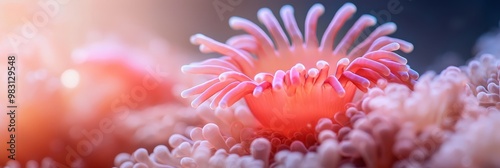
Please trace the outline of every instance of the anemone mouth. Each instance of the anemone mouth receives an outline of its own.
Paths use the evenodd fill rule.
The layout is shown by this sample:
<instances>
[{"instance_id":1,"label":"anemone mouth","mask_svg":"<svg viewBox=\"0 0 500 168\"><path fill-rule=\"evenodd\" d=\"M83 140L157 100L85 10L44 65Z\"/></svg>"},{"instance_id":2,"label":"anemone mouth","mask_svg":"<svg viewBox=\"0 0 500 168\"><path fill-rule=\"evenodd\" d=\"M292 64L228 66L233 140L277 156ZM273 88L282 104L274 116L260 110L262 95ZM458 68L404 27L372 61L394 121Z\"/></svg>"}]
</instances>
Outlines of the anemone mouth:
<instances>
[{"instance_id":1,"label":"anemone mouth","mask_svg":"<svg viewBox=\"0 0 500 168\"><path fill-rule=\"evenodd\" d=\"M393 52L399 50L406 52L411 52L413 48L412 43L385 36L394 32L396 28L395 23L387 23L380 26L370 33L362 42L355 46L353 44L367 28L374 25L376 21L373 16L365 15L359 18L336 46L334 40L339 30L344 24L356 11L356 7L352 3L347 3L340 8L331 21L319 43L316 34L316 28L319 16L324 12L324 6L315 3L306 16L304 38L297 25L291 6L284 6L280 12L288 37L276 18L269 9L265 8L258 11L258 18L268 30L270 37L257 25L243 18L234 17L230 19L230 26L234 29L241 29L248 33L231 38L225 44L200 34L194 35L191 39L192 43L200 46L201 52L217 52L225 56L183 66L182 71L187 73L213 75L217 77L182 92L183 97L198 95L191 103L195 108L212 97L211 108L227 107L244 98L255 117L259 120L264 127L280 130L298 130L311 124L324 117L331 118L338 112L346 109L346 104L352 101L354 94L357 90L366 91L381 79L391 82L403 83L411 87L419 75L407 65L407 60Z\"/></svg>"}]
</instances>

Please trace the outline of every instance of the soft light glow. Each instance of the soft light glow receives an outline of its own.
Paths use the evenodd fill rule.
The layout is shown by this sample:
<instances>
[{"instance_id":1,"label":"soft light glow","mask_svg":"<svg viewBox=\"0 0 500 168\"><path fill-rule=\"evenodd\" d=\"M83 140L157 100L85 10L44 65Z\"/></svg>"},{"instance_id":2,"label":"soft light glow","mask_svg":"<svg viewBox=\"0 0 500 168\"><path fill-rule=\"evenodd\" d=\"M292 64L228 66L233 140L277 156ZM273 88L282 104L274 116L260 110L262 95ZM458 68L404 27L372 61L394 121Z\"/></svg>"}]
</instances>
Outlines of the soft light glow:
<instances>
[{"instance_id":1,"label":"soft light glow","mask_svg":"<svg viewBox=\"0 0 500 168\"><path fill-rule=\"evenodd\" d=\"M63 85L67 88L75 88L78 84L80 80L80 76L78 72L79 71L77 71L73 69L69 69L65 71L62 74L60 79Z\"/></svg>"}]
</instances>

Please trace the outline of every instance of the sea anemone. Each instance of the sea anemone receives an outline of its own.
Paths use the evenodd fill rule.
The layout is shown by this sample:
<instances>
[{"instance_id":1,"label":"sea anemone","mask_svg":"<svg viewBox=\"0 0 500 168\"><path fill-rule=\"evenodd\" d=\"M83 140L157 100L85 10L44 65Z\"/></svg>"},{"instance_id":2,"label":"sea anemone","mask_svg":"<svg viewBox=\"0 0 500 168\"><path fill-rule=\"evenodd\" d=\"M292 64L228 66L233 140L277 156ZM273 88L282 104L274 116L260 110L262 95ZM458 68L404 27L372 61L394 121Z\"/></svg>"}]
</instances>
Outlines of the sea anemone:
<instances>
[{"instance_id":1,"label":"sea anemone","mask_svg":"<svg viewBox=\"0 0 500 168\"><path fill-rule=\"evenodd\" d=\"M169 165L173 166L190 167L193 165L213 165L217 163L209 163L209 160L220 159L220 155L214 154L215 150L221 150L225 152L237 155L247 155L251 153L247 147L252 139L253 130L248 129L256 126L258 124L245 106L237 106L224 109L217 109L215 113L205 104L196 109L198 115L205 121L199 123L207 123L202 127L196 127L185 133L177 132L168 139L168 145L158 145L150 156L144 148L136 150L133 154L122 153L115 158L115 165L122 167L133 166L146 165L150 167L159 167Z\"/></svg>"},{"instance_id":2,"label":"sea anemone","mask_svg":"<svg viewBox=\"0 0 500 168\"><path fill-rule=\"evenodd\" d=\"M168 145L157 145L150 154L145 148L141 148L130 154L126 153L122 153L116 156L115 161L115 166L120 167L167 167L171 166L186 167L266 167L270 165L277 167L283 166L288 167L295 164L305 166L313 166L309 163L315 163L317 168L322 165L327 167L337 165L340 158L338 151L338 144L335 133L329 129L333 125L331 121L324 119L320 120L316 129L320 137L311 137L322 143L311 150L305 148L302 142L296 141L291 144L288 150L283 150L277 153L273 151L275 147L283 147L284 145L275 145L282 143L279 139L273 139L270 141L265 138L256 138L253 128L258 127L258 122L251 114L248 108L239 104L226 109L218 108L214 114L207 104L203 104L196 110L200 117L209 122L202 127L196 127L192 129L188 135L176 134L172 135L168 141Z\"/></svg>"},{"instance_id":3,"label":"sea anemone","mask_svg":"<svg viewBox=\"0 0 500 168\"><path fill-rule=\"evenodd\" d=\"M367 115L352 122L354 127L340 143L341 155L355 159L360 157L363 161L360 166L375 167L388 167L392 166L403 167L421 166L431 158L432 154L436 152L445 139L445 135L454 132L455 124L461 119L469 116L476 117L483 111L475 97L466 92L467 77L456 67L449 67L437 76L432 72L424 74L414 86L414 91L400 84L390 83L382 83L368 92L358 107L347 111L360 111Z\"/></svg>"},{"instance_id":4,"label":"sea anemone","mask_svg":"<svg viewBox=\"0 0 500 168\"><path fill-rule=\"evenodd\" d=\"M494 107L500 109L500 72L500 60L496 57L490 54L484 54L475 59L473 59L468 65L463 67L464 70L470 80L468 85L471 91L477 98L480 102L482 106L489 107Z\"/></svg>"},{"instance_id":5,"label":"sea anemone","mask_svg":"<svg viewBox=\"0 0 500 168\"><path fill-rule=\"evenodd\" d=\"M29 168L47 168L58 167L65 168L69 166L62 164L61 164L49 157L45 157L39 162L32 160L27 161L24 167ZM10 160L8 161L7 161L4 167L5 168L21 168L23 167L21 163L19 161L15 160ZM75 163L70 166L72 167L79 168L83 167L83 166L80 161Z\"/></svg>"},{"instance_id":6,"label":"sea anemone","mask_svg":"<svg viewBox=\"0 0 500 168\"><path fill-rule=\"evenodd\" d=\"M337 12L330 23L319 44L317 37L316 30L318 19L324 11L324 7L316 3L309 11L306 17L304 39L295 20L292 7L287 5L282 8L280 12L288 37L270 10L266 8L259 10L258 17L270 33L271 37L267 36L264 31L255 24L245 19L237 17L232 17L229 23L232 28L238 30L244 30L247 34L232 37L225 44L200 34L192 35L191 42L200 46L201 52L216 52L225 56L187 65L182 67L183 73L214 75L214 78L193 87L182 92L182 96L186 97L199 94L192 102L192 107L197 107L212 97L210 107L214 109L218 107L227 108L243 97L254 117L261 123L264 130L279 133L289 138L304 128L313 130L319 118L333 118L337 112L346 111L346 105L352 101L358 89L364 91L373 86L380 79L404 84L411 88L419 75L407 65L407 60L393 52L397 50L410 53L414 47L411 43L398 39L385 36L394 32L396 28L395 23L385 23L367 35L364 30L376 24L376 20L373 16L365 15L359 18L338 44L334 46L334 41L338 32L349 18L355 13L356 7L350 3L346 3ZM357 45L353 45L362 34L368 37Z\"/></svg>"},{"instance_id":7,"label":"sea anemone","mask_svg":"<svg viewBox=\"0 0 500 168\"><path fill-rule=\"evenodd\" d=\"M455 167L459 168L472 167L500 167L500 162L497 157L500 156L500 131L497 129L500 125L500 111L494 108L485 109L486 114L480 116L476 119L472 118L466 118L457 123L456 129L456 133L450 136L446 142L442 145L429 163L428 167Z\"/></svg>"}]
</instances>

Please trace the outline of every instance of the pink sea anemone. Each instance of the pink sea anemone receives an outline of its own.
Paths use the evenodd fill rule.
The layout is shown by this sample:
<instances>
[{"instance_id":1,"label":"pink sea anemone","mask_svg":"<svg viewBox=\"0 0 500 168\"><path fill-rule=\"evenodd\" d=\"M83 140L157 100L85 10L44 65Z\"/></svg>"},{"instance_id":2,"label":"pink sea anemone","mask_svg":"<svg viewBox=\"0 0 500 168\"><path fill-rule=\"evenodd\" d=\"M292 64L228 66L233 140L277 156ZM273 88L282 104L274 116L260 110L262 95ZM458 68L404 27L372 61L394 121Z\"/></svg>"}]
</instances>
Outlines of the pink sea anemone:
<instances>
[{"instance_id":1,"label":"pink sea anemone","mask_svg":"<svg viewBox=\"0 0 500 168\"><path fill-rule=\"evenodd\" d=\"M413 48L412 43L385 36L394 32L396 28L395 23L385 23L370 33L365 40L355 46L355 42L366 28L375 25L376 19L372 16L364 15L358 19L339 43L335 46L334 41L339 31L345 23L356 12L356 7L350 3L346 3L336 13L325 32L320 42L318 42L316 31L318 19L325 9L321 4L314 5L309 11L306 18L304 36L299 29L295 20L293 8L287 5L282 8L280 12L288 36L270 10L265 7L258 12L258 17L270 33L271 38L258 26L248 20L237 17L230 18L229 24L232 28L238 30L244 30L247 34L239 35L229 39L225 44L200 34L192 36L191 42L200 46L201 52L215 52L225 56L201 62L183 66L182 71L186 73L213 75L213 79L181 92L183 97L198 95L192 102L192 107L197 107L211 98L210 108L220 107L225 108L232 105L243 97L254 117L262 124L264 129L290 137L301 129L313 129L320 118L333 118L338 112L346 110L346 104L351 103L357 90L365 91L381 79L404 84L411 87L419 75L406 64L407 60L393 52L399 50L406 52L411 52Z\"/></svg>"},{"instance_id":2,"label":"pink sea anemone","mask_svg":"<svg viewBox=\"0 0 500 168\"><path fill-rule=\"evenodd\" d=\"M464 71L468 76L470 80L469 85L470 90L478 99L483 106L488 107L495 107L498 109L500 109L500 72L500 60L496 57L490 54L484 54L475 59L471 60L471 61L468 65L463 67Z\"/></svg>"},{"instance_id":3,"label":"pink sea anemone","mask_svg":"<svg viewBox=\"0 0 500 168\"><path fill-rule=\"evenodd\" d=\"M203 104L196 110L198 115L207 123L202 127L194 127L187 135L180 133L172 135L166 145L158 145L149 153L145 148L141 148L130 154L126 153L122 153L116 156L115 161L115 166L120 167L211 167L278 167L282 166L289 167L293 165L303 167L312 166L316 167L337 165L340 158L338 151L338 144L335 133L330 129L333 125L332 121L325 119L319 120L315 131L320 135L317 137L309 137L314 140L318 139L321 144L317 145L313 148L309 149L304 148L304 143L295 140L290 146L286 148L291 150L283 150L277 153L273 151L274 146L283 147L286 142L280 142L280 139L273 139L270 141L265 138L256 138L254 128L258 126L258 122L251 114L248 108L242 105L238 101L237 105L225 109L219 108L215 110L214 114L207 104Z\"/></svg>"},{"instance_id":4,"label":"pink sea anemone","mask_svg":"<svg viewBox=\"0 0 500 168\"><path fill-rule=\"evenodd\" d=\"M500 122L500 111L494 108L490 108L483 111L487 113L482 115L477 118L478 119L468 118L464 119L457 123L456 129L456 133L450 136L446 142L441 147L429 162L429 167L455 167L459 168L474 167L500 167L500 162L497 157L500 156L500 132L498 129Z\"/></svg>"},{"instance_id":5,"label":"pink sea anemone","mask_svg":"<svg viewBox=\"0 0 500 168\"><path fill-rule=\"evenodd\" d=\"M414 91L400 84L388 84L382 83L377 87L372 89L367 93L358 107L348 110L348 113L359 112L365 113L367 117L361 117L354 121L352 130L340 142L340 150L342 155L352 158L362 158L362 163L368 167L403 167L424 166L445 140L447 135L454 132L455 124L463 118L473 118L481 114L484 109L479 104L475 97L466 92L466 86L468 79L457 67L449 67L440 74L428 73L424 74L414 86Z\"/></svg>"},{"instance_id":6,"label":"pink sea anemone","mask_svg":"<svg viewBox=\"0 0 500 168\"><path fill-rule=\"evenodd\" d=\"M194 127L187 132L177 132L168 139L168 145L158 145L150 155L144 148L137 150L131 154L123 153L118 155L115 159L115 166L126 167L144 165L150 167L164 167L169 166L188 167L207 165L214 165L214 163L209 163L209 160L220 160L220 156L214 155L215 150L221 150L221 152L237 155L238 157L250 154L245 145L250 145L245 143L250 141L253 132L250 128L255 127L256 123L252 117L248 109L242 106L231 107L227 109L218 109L215 113L205 104L196 110L196 114L204 120L202 127Z\"/></svg>"}]
</instances>

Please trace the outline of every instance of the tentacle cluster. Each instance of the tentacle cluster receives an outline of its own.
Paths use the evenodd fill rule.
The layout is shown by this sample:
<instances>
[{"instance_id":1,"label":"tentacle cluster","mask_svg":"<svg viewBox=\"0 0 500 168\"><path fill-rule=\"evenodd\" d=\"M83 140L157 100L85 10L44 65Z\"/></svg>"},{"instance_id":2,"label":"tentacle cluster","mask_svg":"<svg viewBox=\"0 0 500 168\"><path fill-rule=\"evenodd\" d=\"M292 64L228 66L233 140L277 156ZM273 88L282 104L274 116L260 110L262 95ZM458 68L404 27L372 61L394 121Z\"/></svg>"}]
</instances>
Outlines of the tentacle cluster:
<instances>
[{"instance_id":1,"label":"tentacle cluster","mask_svg":"<svg viewBox=\"0 0 500 168\"><path fill-rule=\"evenodd\" d=\"M367 27L375 25L376 20L373 16L365 15L358 20L342 39L338 45L334 45L335 37L340 29L356 10L354 4L348 3L341 7L333 18L324 34L320 44L316 36L316 28L319 16L324 12L324 7L319 4L314 5L307 14L305 25L305 38L301 34L294 17L292 6L284 6L280 12L288 36L270 10L265 8L258 11L258 17L270 33L271 37L267 36L259 26L243 18L236 17L230 18L230 26L234 29L246 31L248 34L236 36L230 39L225 44L200 34L195 35L191 38L191 42L200 46L201 52L216 52L225 56L183 66L182 71L186 73L212 75L218 76L182 92L183 97L198 95L191 104L194 108L213 97L210 108L231 106L237 101L244 98L255 117L261 122L264 127L282 130L291 128L298 129L315 124L318 119L325 117L330 118L337 112L346 110L345 105L351 102L357 89L364 91L373 86L379 79L405 84L411 88L419 75L407 65L407 60L393 52L399 50L406 52L411 52L413 48L412 43L385 36L394 32L396 28L395 23L385 23L370 33L366 34ZM359 45L353 45L360 35L368 35Z\"/></svg>"},{"instance_id":2,"label":"tentacle cluster","mask_svg":"<svg viewBox=\"0 0 500 168\"><path fill-rule=\"evenodd\" d=\"M115 131L116 139L123 141L128 140L132 144L140 144L143 146L151 146L168 140L171 135L176 134L188 134L192 127L202 122L201 118L195 113L192 113L192 109L183 105L173 104L166 104L155 106L136 112L132 112L128 114L129 116L122 120L118 120L116 124L119 129ZM122 144L114 142L115 144L120 145ZM161 135L157 133L161 131Z\"/></svg>"},{"instance_id":3,"label":"tentacle cluster","mask_svg":"<svg viewBox=\"0 0 500 168\"><path fill-rule=\"evenodd\" d=\"M465 72L468 76L470 80L469 83L469 87L473 94L477 97L480 102L482 106L489 107L494 107L500 110L500 60L496 57L490 54L485 54L476 59L472 60L468 65L463 68Z\"/></svg>"},{"instance_id":4,"label":"tentacle cluster","mask_svg":"<svg viewBox=\"0 0 500 168\"><path fill-rule=\"evenodd\" d=\"M399 84L379 83L378 87L370 90L359 106L348 110L350 114L352 110L367 114L354 121L352 130L340 140L340 153L344 156L351 158L362 158L363 162L360 166L375 167L425 167L425 163L428 162L446 140L447 136L454 133L456 124L464 118L473 119L484 114L484 110L473 96L466 93L466 87L467 77L456 67L449 67L438 76L431 73L424 74L417 83L413 91Z\"/></svg>"},{"instance_id":5,"label":"tentacle cluster","mask_svg":"<svg viewBox=\"0 0 500 168\"><path fill-rule=\"evenodd\" d=\"M148 152L145 148L141 148L130 154L126 153L122 153L116 156L115 162L116 167L217 167L304 167L311 163L315 163L317 167L330 167L335 165L339 165L340 157L338 152L339 148L336 135L333 131L334 125L329 119L322 119L318 122L313 139L314 147L307 149L302 141L295 141L287 145L278 138L264 137L258 137L254 134L253 125L256 122L247 122L248 109L243 106L233 107L228 110L218 109L216 114L203 112L209 107L202 105L199 114L208 121L215 123L209 123L202 127L196 127L190 130L189 136L178 134L172 135L168 141L168 146L164 145L157 145L152 152ZM277 146L287 150L275 151ZM227 121L233 121L231 125ZM275 144L280 142L280 146Z\"/></svg>"},{"instance_id":6,"label":"tentacle cluster","mask_svg":"<svg viewBox=\"0 0 500 168\"><path fill-rule=\"evenodd\" d=\"M500 162L497 157L500 155L500 131L497 129L500 124L500 111L495 108L489 108L486 114L480 116L476 119L468 118L457 123L456 129L456 133L452 134L433 156L426 167L457 167L461 168L472 167L500 167Z\"/></svg>"},{"instance_id":7,"label":"tentacle cluster","mask_svg":"<svg viewBox=\"0 0 500 168\"><path fill-rule=\"evenodd\" d=\"M26 162L24 167L29 168L50 168L59 167L63 168L72 167L84 167L84 165L82 161L81 160L77 161L76 161L70 166L68 166L64 164L62 164L49 157L45 157L39 162L34 160L30 160ZM4 168L21 168L23 167L21 162L16 160L10 160L5 164Z\"/></svg>"},{"instance_id":8,"label":"tentacle cluster","mask_svg":"<svg viewBox=\"0 0 500 168\"><path fill-rule=\"evenodd\" d=\"M137 149L133 154L122 153L115 158L115 165L122 167L142 166L149 167L167 167L171 166L184 167L189 167L207 165L211 157L219 156L216 151L220 150L227 154L233 154L239 156L237 157L251 154L250 146L254 138L252 128L258 127L258 121L255 120L247 108L241 105L235 106L225 109L218 109L214 112L205 104L196 109L197 114L204 122L200 123L202 127L192 127L185 133L178 133L171 135L168 141L168 145L160 145L156 147L154 151L150 154L144 149ZM256 163L247 163L247 161L243 161L244 163L235 164L258 164ZM262 163L259 163L260 167L262 167Z\"/></svg>"}]
</instances>

